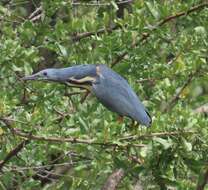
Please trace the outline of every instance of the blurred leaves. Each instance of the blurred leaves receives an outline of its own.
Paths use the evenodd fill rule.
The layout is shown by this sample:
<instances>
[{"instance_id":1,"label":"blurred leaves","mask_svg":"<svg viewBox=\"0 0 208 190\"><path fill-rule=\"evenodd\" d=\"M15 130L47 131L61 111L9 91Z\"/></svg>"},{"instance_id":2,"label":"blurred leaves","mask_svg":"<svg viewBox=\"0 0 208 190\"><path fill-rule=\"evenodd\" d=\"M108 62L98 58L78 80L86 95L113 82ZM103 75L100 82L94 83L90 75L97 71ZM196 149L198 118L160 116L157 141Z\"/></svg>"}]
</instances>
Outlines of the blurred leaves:
<instances>
[{"instance_id":1,"label":"blurred leaves","mask_svg":"<svg viewBox=\"0 0 208 190\"><path fill-rule=\"evenodd\" d=\"M0 176L0 188L5 189L86 189L100 189L110 174L116 169L123 168L125 176L117 189L133 189L133 184L139 179L144 189L195 189L198 182L203 181L203 169L207 166L208 142L207 114L197 114L192 111L208 102L208 90L207 86L208 76L207 50L208 46L207 36L208 26L208 9L204 8L171 20L161 27L154 29L160 21L171 16L189 9L202 1L165 1L161 3L157 1L134 1L131 12L124 8L124 19L117 18L116 14L119 8L115 1L98 1L102 4L110 3L106 6L101 6L74 5L68 0L41 1L18 1L0 2L0 89L0 160L4 159L8 153L18 145L22 138L12 133L12 128L28 134L44 137L91 139L101 144L66 143L41 141L34 140L23 149L5 165ZM106 64L110 66L113 60L124 53L128 52L113 69L126 78L151 114L153 119L152 127L147 129L142 126L136 127L132 126L130 119L126 118L122 124L117 122L117 115L109 111L101 105L90 95L85 102L81 105L82 94L66 95L77 91L74 89L66 89L64 85L52 83L34 82L24 83L20 78L47 67L65 67L78 64ZM41 17L34 22L28 17L40 7L42 7ZM161 111L179 91L180 92L169 110L165 112ZM200 65L200 69L187 86L180 91L189 76L197 70ZM93 34L73 42L73 36L93 32ZM130 136L142 137L123 141L119 139ZM5 117L10 118L9 126L1 119ZM107 30L118 23L119 27L111 31ZM137 41L147 34L151 34L142 41ZM154 136L155 133L166 133L164 136ZM96 34L99 29L104 29L102 33ZM82 3L91 3L91 1L78 1ZM58 164L68 163L67 167ZM190 130L194 133L184 133ZM171 132L178 132L174 136Z\"/></svg>"}]
</instances>

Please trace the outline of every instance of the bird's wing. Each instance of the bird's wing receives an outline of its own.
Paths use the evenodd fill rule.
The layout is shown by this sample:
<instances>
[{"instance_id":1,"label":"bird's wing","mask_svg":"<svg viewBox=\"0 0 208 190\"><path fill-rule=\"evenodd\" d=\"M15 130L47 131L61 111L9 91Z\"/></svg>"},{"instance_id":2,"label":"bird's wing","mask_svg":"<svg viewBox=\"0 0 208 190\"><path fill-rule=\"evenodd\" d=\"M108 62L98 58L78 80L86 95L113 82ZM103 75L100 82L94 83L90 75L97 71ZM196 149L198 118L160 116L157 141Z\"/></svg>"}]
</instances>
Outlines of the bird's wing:
<instances>
[{"instance_id":1,"label":"bird's wing","mask_svg":"<svg viewBox=\"0 0 208 190\"><path fill-rule=\"evenodd\" d=\"M120 115L127 116L129 116L129 112L133 111L132 110L132 103L131 98L132 100L131 94L128 92L130 87L126 81L125 79L124 79L116 73L112 72L112 70L107 68L102 68L101 66L101 75L99 79L98 78L97 83L93 84L93 88L92 88L95 95L102 104L110 110L116 112Z\"/></svg>"},{"instance_id":2,"label":"bird's wing","mask_svg":"<svg viewBox=\"0 0 208 190\"><path fill-rule=\"evenodd\" d=\"M79 65L77 66L69 67L67 73L68 71L68 77L66 81L64 82L69 86L74 86L78 88L83 88L89 90L87 91L91 91L91 89L92 83L96 81L96 66L94 65Z\"/></svg>"},{"instance_id":3,"label":"bird's wing","mask_svg":"<svg viewBox=\"0 0 208 190\"><path fill-rule=\"evenodd\" d=\"M74 79L76 78L72 77L68 80L72 80L70 81L74 82L82 84L81 83L91 82L95 82L96 81L95 77L87 76L79 79Z\"/></svg>"},{"instance_id":4,"label":"bird's wing","mask_svg":"<svg viewBox=\"0 0 208 190\"><path fill-rule=\"evenodd\" d=\"M132 103L128 94L124 88L118 84L115 83L111 81L111 83L108 83L108 82L104 84L104 80L99 83L92 86L94 87L92 88L95 95L102 104L110 110L117 113L122 116L130 116L130 112L132 112Z\"/></svg>"},{"instance_id":5,"label":"bird's wing","mask_svg":"<svg viewBox=\"0 0 208 190\"><path fill-rule=\"evenodd\" d=\"M116 112L120 115L123 116L127 116L145 125L149 126L151 121L150 122L151 118L149 114L139 99L126 80L116 73L110 69L106 67L102 68L101 66L101 76L98 81L100 81L98 83L94 84L93 85L92 91L93 91L95 95L102 104L110 110Z\"/></svg>"}]
</instances>

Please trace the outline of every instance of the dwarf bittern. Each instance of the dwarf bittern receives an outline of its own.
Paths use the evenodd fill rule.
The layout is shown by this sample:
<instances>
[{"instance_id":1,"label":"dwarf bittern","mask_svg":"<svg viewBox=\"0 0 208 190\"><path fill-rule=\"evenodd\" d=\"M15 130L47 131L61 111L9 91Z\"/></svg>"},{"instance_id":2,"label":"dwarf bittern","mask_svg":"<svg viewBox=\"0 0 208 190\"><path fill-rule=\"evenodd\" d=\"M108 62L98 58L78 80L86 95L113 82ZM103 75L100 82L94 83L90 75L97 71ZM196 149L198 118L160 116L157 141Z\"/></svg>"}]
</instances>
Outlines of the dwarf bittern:
<instances>
[{"instance_id":1,"label":"dwarf bittern","mask_svg":"<svg viewBox=\"0 0 208 190\"><path fill-rule=\"evenodd\" d=\"M24 77L23 80L31 80L52 81L61 83L66 84L69 86L81 88L86 89L94 94L97 98L105 107L114 112L118 113L120 117L126 116L143 125L150 126L151 124L151 119L150 115L141 102L126 80L121 76L105 65L90 65L79 65L71 67L66 68L56 69L52 68L43 70L35 74L28 76Z\"/></svg>"}]
</instances>

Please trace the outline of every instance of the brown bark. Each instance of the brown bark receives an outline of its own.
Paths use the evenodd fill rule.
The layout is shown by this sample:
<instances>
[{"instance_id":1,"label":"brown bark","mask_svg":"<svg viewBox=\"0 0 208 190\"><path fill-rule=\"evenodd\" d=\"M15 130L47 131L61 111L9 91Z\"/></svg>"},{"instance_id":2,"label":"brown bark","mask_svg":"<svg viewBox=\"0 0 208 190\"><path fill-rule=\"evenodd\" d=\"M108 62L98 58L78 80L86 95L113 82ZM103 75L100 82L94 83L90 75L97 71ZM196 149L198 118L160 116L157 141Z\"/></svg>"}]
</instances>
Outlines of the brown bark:
<instances>
[{"instance_id":1,"label":"brown bark","mask_svg":"<svg viewBox=\"0 0 208 190\"><path fill-rule=\"evenodd\" d=\"M116 170L109 176L104 185L102 188L102 190L116 190L116 188L124 176L124 170L122 169L118 169Z\"/></svg>"}]
</instances>

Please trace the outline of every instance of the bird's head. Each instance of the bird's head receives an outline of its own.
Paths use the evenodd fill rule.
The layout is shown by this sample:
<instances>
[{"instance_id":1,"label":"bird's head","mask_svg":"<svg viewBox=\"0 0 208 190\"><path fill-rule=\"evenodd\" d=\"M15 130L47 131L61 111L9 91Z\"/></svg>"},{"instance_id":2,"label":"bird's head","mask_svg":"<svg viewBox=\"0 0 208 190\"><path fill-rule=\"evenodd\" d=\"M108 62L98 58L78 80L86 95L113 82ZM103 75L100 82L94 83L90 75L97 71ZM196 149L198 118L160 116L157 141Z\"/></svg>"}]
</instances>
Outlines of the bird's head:
<instances>
[{"instance_id":1,"label":"bird's head","mask_svg":"<svg viewBox=\"0 0 208 190\"><path fill-rule=\"evenodd\" d=\"M21 79L26 80L32 80L47 81L60 81L61 79L61 78L58 74L56 70L58 69L46 69L41 71L40 71L32 75L26 76Z\"/></svg>"}]
</instances>

